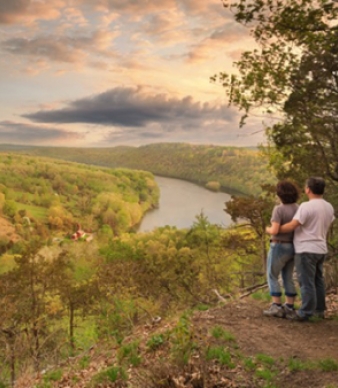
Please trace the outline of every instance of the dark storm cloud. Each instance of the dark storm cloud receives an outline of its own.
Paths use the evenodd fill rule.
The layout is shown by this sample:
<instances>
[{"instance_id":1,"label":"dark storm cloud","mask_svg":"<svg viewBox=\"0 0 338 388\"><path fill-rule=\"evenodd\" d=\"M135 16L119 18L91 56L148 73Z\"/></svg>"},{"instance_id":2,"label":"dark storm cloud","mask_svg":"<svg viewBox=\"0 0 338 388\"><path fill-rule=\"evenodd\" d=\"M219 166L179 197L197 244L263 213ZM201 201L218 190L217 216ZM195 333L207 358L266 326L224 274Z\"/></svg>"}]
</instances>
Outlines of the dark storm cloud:
<instances>
[{"instance_id":1,"label":"dark storm cloud","mask_svg":"<svg viewBox=\"0 0 338 388\"><path fill-rule=\"evenodd\" d=\"M171 98L164 94L152 94L146 93L142 87L134 88L126 88L118 87L94 96L73 101L65 108L56 110L40 111L23 115L23 116L36 122L47 123L83 123L127 127L140 127L155 124L160 124L163 129L166 124L174 124L179 126L188 128L196 125L201 126L204 122L218 121L227 122L231 121L235 118L235 114L225 106L217 106L205 103L195 102L192 97L188 96L183 98Z\"/></svg>"},{"instance_id":2,"label":"dark storm cloud","mask_svg":"<svg viewBox=\"0 0 338 388\"><path fill-rule=\"evenodd\" d=\"M0 121L0 142L14 142L22 144L35 144L39 142L45 142L57 140L72 139L81 139L85 136L78 133L67 131L60 129L49 127L42 127L35 125L20 123L9 121Z\"/></svg>"}]
</instances>

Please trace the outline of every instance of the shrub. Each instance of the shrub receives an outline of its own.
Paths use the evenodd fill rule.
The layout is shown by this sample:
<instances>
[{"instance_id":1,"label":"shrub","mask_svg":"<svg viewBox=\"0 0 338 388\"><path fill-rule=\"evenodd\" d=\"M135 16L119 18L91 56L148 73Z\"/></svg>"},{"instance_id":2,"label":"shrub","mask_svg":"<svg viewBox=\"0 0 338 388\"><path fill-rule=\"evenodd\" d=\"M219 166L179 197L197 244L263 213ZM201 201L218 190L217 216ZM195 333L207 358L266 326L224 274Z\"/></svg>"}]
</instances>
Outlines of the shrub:
<instances>
[{"instance_id":1,"label":"shrub","mask_svg":"<svg viewBox=\"0 0 338 388\"><path fill-rule=\"evenodd\" d=\"M171 347L171 354L176 363L181 364L187 364L190 358L192 351L197 347L193 340L194 335L193 330L190 324L190 320L187 314L183 314L176 326L173 330L170 337Z\"/></svg>"},{"instance_id":2,"label":"shrub","mask_svg":"<svg viewBox=\"0 0 338 388\"><path fill-rule=\"evenodd\" d=\"M209 190L217 192L220 190L221 186L219 182L217 181L210 181L206 183L205 187Z\"/></svg>"}]
</instances>

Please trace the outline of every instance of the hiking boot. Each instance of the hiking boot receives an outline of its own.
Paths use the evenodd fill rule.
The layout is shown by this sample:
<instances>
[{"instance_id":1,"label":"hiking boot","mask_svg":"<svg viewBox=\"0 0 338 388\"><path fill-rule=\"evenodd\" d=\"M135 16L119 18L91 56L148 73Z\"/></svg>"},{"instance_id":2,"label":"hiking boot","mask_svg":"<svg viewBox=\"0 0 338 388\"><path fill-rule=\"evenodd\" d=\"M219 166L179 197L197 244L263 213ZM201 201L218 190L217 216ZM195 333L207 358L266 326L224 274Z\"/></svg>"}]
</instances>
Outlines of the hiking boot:
<instances>
[{"instance_id":1,"label":"hiking boot","mask_svg":"<svg viewBox=\"0 0 338 388\"><path fill-rule=\"evenodd\" d=\"M325 319L325 315L324 311L315 311L313 315L313 317L323 319Z\"/></svg>"},{"instance_id":2,"label":"hiking boot","mask_svg":"<svg viewBox=\"0 0 338 388\"><path fill-rule=\"evenodd\" d=\"M284 310L282 306L279 306L273 303L268 310L264 310L263 313L264 316L273 317L284 318L285 316Z\"/></svg>"},{"instance_id":3,"label":"hiking boot","mask_svg":"<svg viewBox=\"0 0 338 388\"><path fill-rule=\"evenodd\" d=\"M289 307L284 303L282 306L283 310L284 308L285 317L286 319L288 315L292 316L295 312L295 309L293 307Z\"/></svg>"},{"instance_id":4,"label":"hiking boot","mask_svg":"<svg viewBox=\"0 0 338 388\"><path fill-rule=\"evenodd\" d=\"M301 322L308 321L308 317L303 317L300 315L299 315L298 311L290 309L288 310L292 310L286 313L286 318L293 321L297 321Z\"/></svg>"}]
</instances>

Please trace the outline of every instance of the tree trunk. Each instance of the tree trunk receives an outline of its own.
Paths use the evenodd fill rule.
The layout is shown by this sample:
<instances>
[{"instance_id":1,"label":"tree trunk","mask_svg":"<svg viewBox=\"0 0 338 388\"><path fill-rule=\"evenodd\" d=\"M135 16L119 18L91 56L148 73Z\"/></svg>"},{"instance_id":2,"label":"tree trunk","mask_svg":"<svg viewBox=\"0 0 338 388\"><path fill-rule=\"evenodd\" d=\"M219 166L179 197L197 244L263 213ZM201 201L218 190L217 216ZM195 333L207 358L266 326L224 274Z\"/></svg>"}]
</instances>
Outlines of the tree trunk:
<instances>
[{"instance_id":1,"label":"tree trunk","mask_svg":"<svg viewBox=\"0 0 338 388\"><path fill-rule=\"evenodd\" d=\"M261 237L261 252L262 264L264 272L265 273L266 273L267 267L267 257L266 240L266 235L264 232Z\"/></svg>"},{"instance_id":2,"label":"tree trunk","mask_svg":"<svg viewBox=\"0 0 338 388\"><path fill-rule=\"evenodd\" d=\"M69 320L69 325L70 341L70 345L71 349L74 353L75 349L74 334L74 327L75 313L75 309L72 303L70 303L70 310L69 315L70 313Z\"/></svg>"}]
</instances>

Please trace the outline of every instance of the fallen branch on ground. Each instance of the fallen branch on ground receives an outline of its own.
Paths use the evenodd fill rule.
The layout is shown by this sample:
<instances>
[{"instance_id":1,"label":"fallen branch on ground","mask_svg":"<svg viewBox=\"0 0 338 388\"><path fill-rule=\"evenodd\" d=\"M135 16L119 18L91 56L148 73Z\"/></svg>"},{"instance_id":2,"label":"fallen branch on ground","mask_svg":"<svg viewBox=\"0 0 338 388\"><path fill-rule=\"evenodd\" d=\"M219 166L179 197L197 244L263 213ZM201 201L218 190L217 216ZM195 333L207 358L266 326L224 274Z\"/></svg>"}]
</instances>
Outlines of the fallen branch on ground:
<instances>
[{"instance_id":1,"label":"fallen branch on ground","mask_svg":"<svg viewBox=\"0 0 338 388\"><path fill-rule=\"evenodd\" d=\"M268 284L266 283L263 285L259 285L255 287L250 289L250 291L246 293L239 296L239 299L241 299L252 294L253 293L257 290L261 289L268 288Z\"/></svg>"},{"instance_id":2,"label":"fallen branch on ground","mask_svg":"<svg viewBox=\"0 0 338 388\"><path fill-rule=\"evenodd\" d=\"M227 299L231 299L234 297L230 294L224 295L225 296L220 295L218 291L215 289L213 289L213 291L216 295L220 301L225 302L227 302Z\"/></svg>"}]
</instances>

